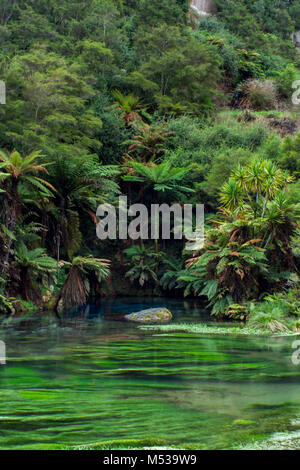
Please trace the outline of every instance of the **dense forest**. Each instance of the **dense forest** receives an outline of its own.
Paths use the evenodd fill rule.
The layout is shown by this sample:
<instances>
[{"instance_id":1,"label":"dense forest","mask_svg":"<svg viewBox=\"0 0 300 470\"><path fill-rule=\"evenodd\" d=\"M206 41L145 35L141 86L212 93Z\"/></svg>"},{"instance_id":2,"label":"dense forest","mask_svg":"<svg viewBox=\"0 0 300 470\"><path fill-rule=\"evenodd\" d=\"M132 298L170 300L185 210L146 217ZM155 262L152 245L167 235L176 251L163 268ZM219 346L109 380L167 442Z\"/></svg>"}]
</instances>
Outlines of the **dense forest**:
<instances>
[{"instance_id":1,"label":"dense forest","mask_svg":"<svg viewBox=\"0 0 300 470\"><path fill-rule=\"evenodd\" d=\"M300 289L299 285L300 237L298 226L300 214L300 120L298 107L292 105L293 85L300 76L300 54L292 39L293 32L300 31L300 2L285 0L216 0L217 8L213 15L194 17L186 0L2 0L0 7L0 79L6 83L7 103L0 106L0 183L1 190L0 235L0 308L3 315L33 310L54 308L58 311L85 304L92 297L118 294L192 296L201 297L214 316L248 321L253 327L284 331L300 329ZM203 251L191 253L184 250L185 241L98 240L96 234L96 209L102 203L117 204L119 194L127 195L130 203L206 204L206 239Z\"/></svg>"}]
</instances>

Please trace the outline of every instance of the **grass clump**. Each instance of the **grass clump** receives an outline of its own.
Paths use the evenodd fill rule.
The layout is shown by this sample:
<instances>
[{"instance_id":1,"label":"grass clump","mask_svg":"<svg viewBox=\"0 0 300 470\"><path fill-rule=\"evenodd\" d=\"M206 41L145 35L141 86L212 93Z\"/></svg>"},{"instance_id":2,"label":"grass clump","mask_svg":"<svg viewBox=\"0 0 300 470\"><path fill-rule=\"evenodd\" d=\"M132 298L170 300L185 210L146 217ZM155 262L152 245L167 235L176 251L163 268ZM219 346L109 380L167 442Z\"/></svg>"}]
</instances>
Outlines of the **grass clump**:
<instances>
[{"instance_id":1,"label":"grass clump","mask_svg":"<svg viewBox=\"0 0 300 470\"><path fill-rule=\"evenodd\" d=\"M246 83L243 90L245 96L244 97L243 104L257 111L265 111L273 109L276 109L278 101L278 92L275 84L270 80L251 80Z\"/></svg>"},{"instance_id":2,"label":"grass clump","mask_svg":"<svg viewBox=\"0 0 300 470\"><path fill-rule=\"evenodd\" d=\"M264 302L250 303L249 308L248 327L275 333L281 332L282 333L289 332L300 333L300 295L297 287L293 289L265 297Z\"/></svg>"}]
</instances>

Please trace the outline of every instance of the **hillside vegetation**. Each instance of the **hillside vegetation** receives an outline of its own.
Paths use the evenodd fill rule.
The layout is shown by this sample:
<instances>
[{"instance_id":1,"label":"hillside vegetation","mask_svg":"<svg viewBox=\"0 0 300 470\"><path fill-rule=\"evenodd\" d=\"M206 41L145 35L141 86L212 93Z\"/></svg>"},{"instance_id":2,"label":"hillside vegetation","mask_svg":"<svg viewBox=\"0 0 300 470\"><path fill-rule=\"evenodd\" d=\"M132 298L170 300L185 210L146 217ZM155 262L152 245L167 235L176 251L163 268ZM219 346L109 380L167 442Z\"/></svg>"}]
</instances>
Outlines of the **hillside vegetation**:
<instances>
[{"instance_id":1,"label":"hillside vegetation","mask_svg":"<svg viewBox=\"0 0 300 470\"><path fill-rule=\"evenodd\" d=\"M188 1L183 0L2 0L0 7L0 78L6 83L7 104L0 107L0 184L1 188L0 235L0 309L4 315L34 308L62 309L85 304L91 296L131 293L201 296L216 316L250 321L252 327L284 331L299 330L299 269L300 124L298 107L292 105L293 83L299 79L300 55L291 38L293 32L300 30L300 6L298 1L278 0L216 0L217 10L214 15L191 20ZM120 194L126 194L130 203L205 203L207 220L205 248L200 252L185 253L183 240L158 241L98 240L96 236L96 207L103 202L115 204Z\"/></svg>"}]
</instances>

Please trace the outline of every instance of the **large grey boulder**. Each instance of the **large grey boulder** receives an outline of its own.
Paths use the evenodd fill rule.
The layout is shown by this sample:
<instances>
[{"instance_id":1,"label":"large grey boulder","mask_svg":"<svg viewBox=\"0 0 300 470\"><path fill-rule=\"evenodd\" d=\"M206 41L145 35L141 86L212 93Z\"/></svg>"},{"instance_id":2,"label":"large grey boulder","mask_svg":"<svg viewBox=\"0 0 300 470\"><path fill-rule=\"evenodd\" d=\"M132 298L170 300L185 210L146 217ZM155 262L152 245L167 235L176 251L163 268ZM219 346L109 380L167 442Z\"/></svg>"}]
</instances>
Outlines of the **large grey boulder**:
<instances>
[{"instance_id":1,"label":"large grey boulder","mask_svg":"<svg viewBox=\"0 0 300 470\"><path fill-rule=\"evenodd\" d=\"M190 10L191 14L195 14L194 15L199 17L208 15L215 12L217 9L217 7L214 1L215 0L191 0L190 6Z\"/></svg>"},{"instance_id":2,"label":"large grey boulder","mask_svg":"<svg viewBox=\"0 0 300 470\"><path fill-rule=\"evenodd\" d=\"M172 314L167 308L161 307L163 308L154 308L130 314L125 316L125 320L140 323L149 324L164 323L169 322L172 318Z\"/></svg>"}]
</instances>

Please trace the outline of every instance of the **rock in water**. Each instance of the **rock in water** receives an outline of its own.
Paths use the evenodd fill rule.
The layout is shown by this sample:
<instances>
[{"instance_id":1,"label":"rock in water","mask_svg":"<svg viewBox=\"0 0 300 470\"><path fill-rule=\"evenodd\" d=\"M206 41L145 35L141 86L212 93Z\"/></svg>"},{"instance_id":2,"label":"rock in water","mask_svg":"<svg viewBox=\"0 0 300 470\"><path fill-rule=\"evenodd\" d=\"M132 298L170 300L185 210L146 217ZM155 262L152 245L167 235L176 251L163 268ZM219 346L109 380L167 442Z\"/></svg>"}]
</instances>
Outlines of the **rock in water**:
<instances>
[{"instance_id":1,"label":"rock in water","mask_svg":"<svg viewBox=\"0 0 300 470\"><path fill-rule=\"evenodd\" d=\"M125 320L134 322L143 323L155 324L158 323L164 323L169 322L172 318L172 314L167 308L161 307L163 308L154 308L130 314L125 316Z\"/></svg>"}]
</instances>

